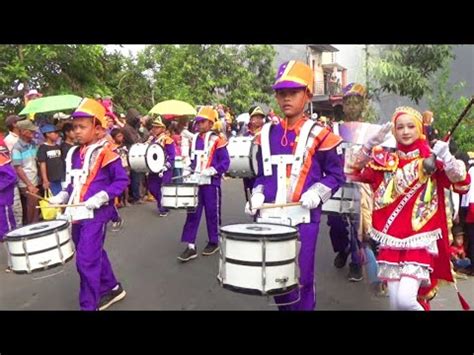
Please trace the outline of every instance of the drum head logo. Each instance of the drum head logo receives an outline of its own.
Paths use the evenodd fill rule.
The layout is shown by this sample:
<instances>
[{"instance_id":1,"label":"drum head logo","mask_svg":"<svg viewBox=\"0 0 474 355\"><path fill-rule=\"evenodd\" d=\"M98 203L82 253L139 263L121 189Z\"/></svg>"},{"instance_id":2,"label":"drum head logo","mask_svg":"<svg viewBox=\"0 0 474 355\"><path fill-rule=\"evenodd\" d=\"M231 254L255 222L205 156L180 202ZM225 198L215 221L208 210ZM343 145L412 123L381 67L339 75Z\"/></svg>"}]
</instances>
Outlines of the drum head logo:
<instances>
[{"instance_id":1,"label":"drum head logo","mask_svg":"<svg viewBox=\"0 0 474 355\"><path fill-rule=\"evenodd\" d=\"M33 227L29 230L33 231L42 230L48 228L49 226L49 224L45 224L47 225L41 225Z\"/></svg>"},{"instance_id":2,"label":"drum head logo","mask_svg":"<svg viewBox=\"0 0 474 355\"><path fill-rule=\"evenodd\" d=\"M256 226L250 226L245 228L248 230L259 231L269 231L272 229L268 227Z\"/></svg>"}]
</instances>

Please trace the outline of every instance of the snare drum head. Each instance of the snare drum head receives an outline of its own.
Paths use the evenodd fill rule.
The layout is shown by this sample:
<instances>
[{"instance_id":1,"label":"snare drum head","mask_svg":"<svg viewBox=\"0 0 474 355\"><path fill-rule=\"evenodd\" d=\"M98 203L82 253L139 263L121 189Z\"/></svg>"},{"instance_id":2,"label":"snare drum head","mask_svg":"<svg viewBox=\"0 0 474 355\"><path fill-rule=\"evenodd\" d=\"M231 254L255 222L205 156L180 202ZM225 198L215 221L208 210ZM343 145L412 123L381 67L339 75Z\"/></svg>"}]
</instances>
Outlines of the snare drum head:
<instances>
[{"instance_id":1,"label":"snare drum head","mask_svg":"<svg viewBox=\"0 0 474 355\"><path fill-rule=\"evenodd\" d=\"M224 226L220 228L221 232L225 233L229 237L233 237L236 239L257 239L265 237L271 239L278 239L288 237L297 237L297 229L293 227L289 226L273 224L263 223L251 223L247 224L236 224Z\"/></svg>"},{"instance_id":2,"label":"snare drum head","mask_svg":"<svg viewBox=\"0 0 474 355\"><path fill-rule=\"evenodd\" d=\"M146 163L150 171L154 173L159 173L163 168L165 164L165 153L163 148L158 144L150 144L146 152Z\"/></svg>"},{"instance_id":3,"label":"snare drum head","mask_svg":"<svg viewBox=\"0 0 474 355\"><path fill-rule=\"evenodd\" d=\"M65 228L69 225L68 221L64 220L52 220L50 221L46 221L33 224L21 227L14 230L6 234L6 238L15 239L26 237L36 237L41 235L48 234L52 231L57 229L61 230Z\"/></svg>"}]
</instances>

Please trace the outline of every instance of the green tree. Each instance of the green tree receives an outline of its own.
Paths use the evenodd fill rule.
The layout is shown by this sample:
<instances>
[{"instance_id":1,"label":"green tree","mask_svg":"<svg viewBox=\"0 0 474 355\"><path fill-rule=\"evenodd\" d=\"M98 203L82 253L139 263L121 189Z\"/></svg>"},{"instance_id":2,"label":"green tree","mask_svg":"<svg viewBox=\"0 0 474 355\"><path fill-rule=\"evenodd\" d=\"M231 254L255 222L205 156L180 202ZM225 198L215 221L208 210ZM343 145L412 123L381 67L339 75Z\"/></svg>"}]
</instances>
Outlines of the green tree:
<instances>
[{"instance_id":1,"label":"green tree","mask_svg":"<svg viewBox=\"0 0 474 355\"><path fill-rule=\"evenodd\" d=\"M443 68L451 62L454 57L451 45L387 45L385 46L377 46L371 48L370 58L367 64L369 69L369 82L370 94L378 98L382 92L392 93L407 97L414 101L418 104L419 100L426 94L431 93L431 81L437 71Z\"/></svg>"},{"instance_id":2,"label":"green tree","mask_svg":"<svg viewBox=\"0 0 474 355\"><path fill-rule=\"evenodd\" d=\"M153 45L145 48L138 56L138 63L146 70L150 70L153 76L155 97L157 102L169 99L179 99L195 105L202 104L211 104L219 102L231 107L237 112L245 112L254 102L271 103L271 85L274 75L272 64L275 52L272 46L266 45L239 46L219 45Z\"/></svg>"},{"instance_id":3,"label":"green tree","mask_svg":"<svg viewBox=\"0 0 474 355\"><path fill-rule=\"evenodd\" d=\"M46 95L72 93L82 96L91 96L96 93L105 94L111 93L103 83L104 73L106 69L105 57L106 55L104 47L99 45L7 45L0 48L0 104L7 110L18 111L23 104L23 95L30 88L36 88L40 90Z\"/></svg>"},{"instance_id":4,"label":"green tree","mask_svg":"<svg viewBox=\"0 0 474 355\"><path fill-rule=\"evenodd\" d=\"M434 114L434 127L441 133L439 134L443 137L451 130L452 126L469 102L470 98L460 96L460 92L466 84L463 81L455 84L449 84L449 79L451 71L449 66L440 71L433 81L433 93L427 96L430 109ZM474 151L474 142L473 137L474 127L474 109L471 110L454 132L453 137L459 148L464 151Z\"/></svg>"}]
</instances>

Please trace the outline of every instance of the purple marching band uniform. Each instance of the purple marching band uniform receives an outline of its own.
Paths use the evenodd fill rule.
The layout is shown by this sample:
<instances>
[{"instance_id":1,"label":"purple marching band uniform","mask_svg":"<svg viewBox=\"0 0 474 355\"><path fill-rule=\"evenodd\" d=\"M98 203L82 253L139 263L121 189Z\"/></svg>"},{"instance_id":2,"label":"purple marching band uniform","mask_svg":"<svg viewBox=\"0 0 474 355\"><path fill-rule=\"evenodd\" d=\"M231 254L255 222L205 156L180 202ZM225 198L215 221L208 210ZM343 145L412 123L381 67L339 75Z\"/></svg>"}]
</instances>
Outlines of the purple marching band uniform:
<instances>
[{"instance_id":1,"label":"purple marching band uniform","mask_svg":"<svg viewBox=\"0 0 474 355\"><path fill-rule=\"evenodd\" d=\"M340 260L341 264L337 267L341 267L343 261L350 253L351 257L351 268L360 270L362 261L360 255L360 242L357 236L359 229L361 215L357 209L352 215L329 214L327 218L327 224L330 228L329 233L334 252L343 258ZM361 84L355 83L351 83L344 87L343 90L344 98L354 96L361 97L361 100L365 100L366 94L366 88ZM361 197L359 190L363 188L356 185L357 189L353 192L356 194L355 199L360 201ZM341 135L339 131L339 123L334 123L334 134ZM351 273L350 277L360 277L357 275ZM351 279L355 282L360 280ZM361 209L363 205L361 204Z\"/></svg>"},{"instance_id":2,"label":"purple marching band uniform","mask_svg":"<svg viewBox=\"0 0 474 355\"><path fill-rule=\"evenodd\" d=\"M315 187L318 191L322 202L327 201L345 181L343 170L342 156L336 152L336 147L341 141L339 137L320 127L313 127L312 132L322 138L322 143L313 155L308 155L305 160L311 160L310 168L305 178L299 182L302 186L301 194ZM283 310L313 310L316 304L314 278L314 264L317 239L321 214L321 203L318 207L310 210L310 223L302 223L297 226L301 243L301 247L298 260L300 271L300 301L290 305L278 307ZM293 148L296 144L299 135L296 131L308 118L300 118L294 127L288 127L287 134L288 143L285 147L281 143L285 130L286 120L276 125L269 123L265 124L270 126L269 138L270 152L271 156L278 155L293 155ZM271 175L267 176L263 175L262 149L260 146L257 156L259 167L259 175L256 179L253 192L263 192L266 203L275 203L278 187L277 165L272 165ZM290 303L296 301L298 297L298 289L288 294L274 297L277 303Z\"/></svg>"},{"instance_id":3,"label":"purple marching band uniform","mask_svg":"<svg viewBox=\"0 0 474 355\"><path fill-rule=\"evenodd\" d=\"M161 206L161 188L163 184L168 184L172 182L173 172L174 163L176 154L175 144L173 140L168 136L164 133L155 138L151 140L150 144L156 143L160 145L164 148L165 156L165 171L161 173L149 173L148 178L148 189L155 199L157 203L157 208L160 213L167 213L169 210Z\"/></svg>"},{"instance_id":4,"label":"purple marching band uniform","mask_svg":"<svg viewBox=\"0 0 474 355\"><path fill-rule=\"evenodd\" d=\"M205 169L214 168L216 173L210 177L210 183L200 185L198 193L198 204L194 212L188 210L186 221L183 230L181 240L183 242L194 244L196 239L203 208L206 210L206 223L208 232L209 244L218 245L218 234L221 221L221 177L228 170L230 163L228 152L226 147L227 143L226 139L222 136L213 133L208 140L208 151L207 166L197 167L197 162L200 158L192 151L205 151L205 137L211 133L209 132L205 134L198 133L194 135L191 153L191 169L194 171L198 170L202 172Z\"/></svg>"},{"instance_id":5,"label":"purple marching band uniform","mask_svg":"<svg viewBox=\"0 0 474 355\"><path fill-rule=\"evenodd\" d=\"M292 117L291 127L287 118L277 123L266 123L255 141L259 146L257 155L258 165L258 175L255 182L251 201L254 205L251 209L248 202L246 206L246 213L253 214L254 208L258 209L257 204L266 203L283 204L293 202L301 202L301 206L295 206L272 209L259 210L258 222L280 221L275 223L297 226L301 246L298 257L300 273L299 287L284 295L274 296L280 310L314 310L316 304L315 283L314 274L316 245L321 214L321 205L328 200L345 182L342 157L337 148L342 141L340 137L321 127L303 115L304 106L297 117ZM273 89L277 91L284 90L304 89L308 101L313 91L314 77L312 69L304 63L292 60L280 66Z\"/></svg>"},{"instance_id":6,"label":"purple marching band uniform","mask_svg":"<svg viewBox=\"0 0 474 355\"><path fill-rule=\"evenodd\" d=\"M4 236L10 231L16 228L16 224L12 209L14 196L14 191L17 180L17 176L14 168L12 167L10 158L7 156L8 150L6 147L0 147L0 241L4 241ZM4 148L5 153L2 153L2 148Z\"/></svg>"},{"instance_id":7,"label":"purple marching band uniform","mask_svg":"<svg viewBox=\"0 0 474 355\"><path fill-rule=\"evenodd\" d=\"M71 148L66 159L66 180L69 184L66 189L49 200L52 204L63 203L69 200L69 203L83 202L86 209L92 213L92 218L83 217L79 218L79 207L68 207L65 212L72 220L72 238L76 248L76 265L80 278L80 284L79 301L81 310L92 310L105 309L106 305L101 305L102 297L106 299L118 289L124 297L126 292L123 291L115 276L104 246L107 224L116 214L114 199L122 194L128 184L129 179L125 170L122 166L120 157L114 150L112 146L101 141L95 144L83 145ZM90 99L84 99L71 117L76 118L88 117L99 120L104 127L104 121L105 109L97 102Z\"/></svg>"},{"instance_id":8,"label":"purple marching band uniform","mask_svg":"<svg viewBox=\"0 0 474 355\"><path fill-rule=\"evenodd\" d=\"M244 191L246 200L247 200L247 190L252 191L255 181L256 178L254 177L249 178L245 177L243 180ZM260 131L253 131L249 130L243 134L243 136L248 137L256 137L259 133L260 135Z\"/></svg>"},{"instance_id":9,"label":"purple marching band uniform","mask_svg":"<svg viewBox=\"0 0 474 355\"><path fill-rule=\"evenodd\" d=\"M121 163L120 157L115 152L116 158L103 163L85 191L81 200L86 201L91 197L104 190L109 198L108 204L94 210L94 216L92 220L85 220L73 222L72 229L72 237L76 247L76 264L80 277L80 306L82 310L97 310L100 298L112 290L118 283L104 247L107 223L112 220L116 212L113 201L115 197L120 196L128 185L128 176ZM72 169L80 169L84 163L80 149L75 149L72 158ZM72 190L72 186L68 186L69 195Z\"/></svg>"}]
</instances>

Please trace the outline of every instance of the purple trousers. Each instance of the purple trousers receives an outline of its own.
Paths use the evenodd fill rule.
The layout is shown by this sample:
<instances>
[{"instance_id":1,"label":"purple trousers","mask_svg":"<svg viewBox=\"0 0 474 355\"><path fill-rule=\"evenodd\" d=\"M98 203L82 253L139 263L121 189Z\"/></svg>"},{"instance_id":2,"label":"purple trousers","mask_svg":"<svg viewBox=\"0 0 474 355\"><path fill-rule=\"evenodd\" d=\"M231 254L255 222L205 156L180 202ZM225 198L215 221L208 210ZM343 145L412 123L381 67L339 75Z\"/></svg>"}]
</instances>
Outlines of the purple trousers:
<instances>
[{"instance_id":1,"label":"purple trousers","mask_svg":"<svg viewBox=\"0 0 474 355\"><path fill-rule=\"evenodd\" d=\"M121 218L117 208L118 207L114 206L111 218L111 222L116 222L120 221Z\"/></svg>"},{"instance_id":2,"label":"purple trousers","mask_svg":"<svg viewBox=\"0 0 474 355\"><path fill-rule=\"evenodd\" d=\"M168 182L165 180L171 180L169 179L163 179L167 177L165 175L164 178L160 178L157 174L149 174L148 177L148 189L149 191L155 199L157 204L157 208L160 213L168 212L169 210L165 208L162 207L161 202L161 196L162 198L161 190L162 184Z\"/></svg>"},{"instance_id":3,"label":"purple trousers","mask_svg":"<svg viewBox=\"0 0 474 355\"><path fill-rule=\"evenodd\" d=\"M355 264L361 264L360 251L360 243L357 237L359 215L355 215L348 221L347 217L340 215L327 215L327 223L330 228L329 233L334 252L338 253L343 251L348 252L350 251L351 257L351 262Z\"/></svg>"},{"instance_id":4,"label":"purple trousers","mask_svg":"<svg viewBox=\"0 0 474 355\"><path fill-rule=\"evenodd\" d=\"M10 205L0 205L0 241L3 241L5 238L5 234L6 234L10 231L16 228L16 224L13 212L12 206Z\"/></svg>"},{"instance_id":5,"label":"purple trousers","mask_svg":"<svg viewBox=\"0 0 474 355\"><path fill-rule=\"evenodd\" d=\"M76 264L78 272L80 276L80 289L79 298L81 310L97 310L99 306L100 298L106 294L114 287L118 284L112 269L110 262L104 249L104 245L106 228L106 223L99 223L93 222L73 224L72 229L72 237L76 247Z\"/></svg>"},{"instance_id":6,"label":"purple trousers","mask_svg":"<svg viewBox=\"0 0 474 355\"><path fill-rule=\"evenodd\" d=\"M304 311L302 310L310 311L315 309L316 304L315 281L314 271L315 267L315 260L316 246L319 229L319 221L317 222L308 223L298 225L301 244L298 260L300 272L299 283L300 281L300 287L287 294L279 296L275 296L275 301L277 304L292 303L291 305L283 305L279 306L279 309L285 311ZM298 295L300 299L297 303Z\"/></svg>"},{"instance_id":7,"label":"purple trousers","mask_svg":"<svg viewBox=\"0 0 474 355\"><path fill-rule=\"evenodd\" d=\"M209 185L203 185L199 187L198 196L198 205L195 211L188 211L186 221L183 230L181 240L182 242L191 243L195 243L203 209L205 209L206 221L209 243L218 244L218 235L221 222L221 189L219 186Z\"/></svg>"}]
</instances>

